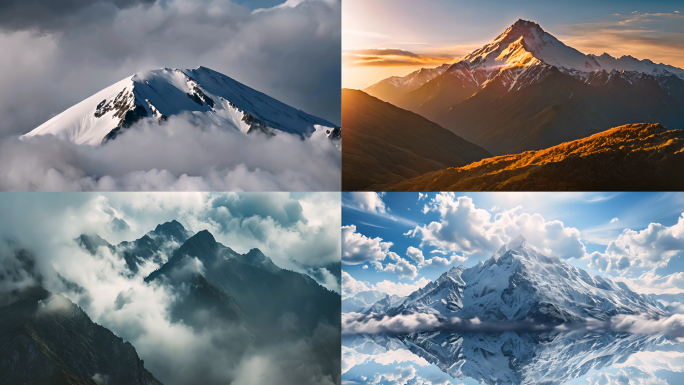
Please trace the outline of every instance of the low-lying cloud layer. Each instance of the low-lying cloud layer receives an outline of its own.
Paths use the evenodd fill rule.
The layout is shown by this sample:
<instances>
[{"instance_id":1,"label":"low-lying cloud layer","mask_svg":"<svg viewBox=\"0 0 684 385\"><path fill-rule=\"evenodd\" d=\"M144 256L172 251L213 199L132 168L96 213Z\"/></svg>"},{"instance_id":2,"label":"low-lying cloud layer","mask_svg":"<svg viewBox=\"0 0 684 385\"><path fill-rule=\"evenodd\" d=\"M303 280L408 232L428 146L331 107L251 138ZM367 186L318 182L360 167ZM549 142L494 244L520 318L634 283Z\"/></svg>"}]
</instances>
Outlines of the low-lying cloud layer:
<instances>
[{"instance_id":1,"label":"low-lying cloud layer","mask_svg":"<svg viewBox=\"0 0 684 385\"><path fill-rule=\"evenodd\" d=\"M339 141L328 139L323 129L305 139L283 132L271 137L256 133L247 135L237 131L224 129L216 126L198 127L184 117L171 117L163 126L145 121L129 129L123 134L99 147L80 146L49 136L28 138L20 140L15 137L0 141L0 190L19 191L264 191L334 191L340 189L341 160Z\"/></svg>"},{"instance_id":2,"label":"low-lying cloud layer","mask_svg":"<svg viewBox=\"0 0 684 385\"><path fill-rule=\"evenodd\" d=\"M442 330L457 332L498 333L513 331L534 333L576 330L602 330L638 334L664 334L670 339L684 342L684 315L677 314L659 319L652 319L638 315L618 315L604 321L593 319L571 324L542 324L530 322L493 322L481 321L477 318L465 319L456 317L446 318L432 314L414 314L391 316L373 314L345 313L342 317L342 335L359 334L406 334Z\"/></svg>"}]
</instances>

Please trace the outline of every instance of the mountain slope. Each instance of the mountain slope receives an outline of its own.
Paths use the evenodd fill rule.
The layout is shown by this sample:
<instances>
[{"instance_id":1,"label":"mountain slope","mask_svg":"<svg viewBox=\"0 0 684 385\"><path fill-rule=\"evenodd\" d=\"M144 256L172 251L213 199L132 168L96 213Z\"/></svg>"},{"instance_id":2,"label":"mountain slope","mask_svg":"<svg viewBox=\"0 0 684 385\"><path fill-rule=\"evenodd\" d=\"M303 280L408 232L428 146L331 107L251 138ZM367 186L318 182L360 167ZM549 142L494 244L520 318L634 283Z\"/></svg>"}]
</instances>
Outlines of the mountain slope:
<instances>
[{"instance_id":1,"label":"mountain slope","mask_svg":"<svg viewBox=\"0 0 684 385\"><path fill-rule=\"evenodd\" d=\"M664 316L665 312L653 298L633 292L624 283L615 283L600 276L592 277L585 271L570 265L556 257L548 258L520 236L504 246L488 260L470 268L455 267L424 287L414 292L403 301L383 312L388 315L420 313L432 313L446 317L477 318L483 321L511 322L559 323L578 322L588 319L604 320L618 314L644 314L654 318Z\"/></svg>"},{"instance_id":2,"label":"mountain slope","mask_svg":"<svg viewBox=\"0 0 684 385\"><path fill-rule=\"evenodd\" d=\"M147 277L144 281L166 280L177 287L189 279L196 280L201 279L219 291L211 293L211 300L207 295L193 294L213 303L220 303L216 296L223 295L228 296L235 305L231 305L231 312L236 314L254 329L260 330L262 337L269 334L272 325L286 313L292 313L298 318L300 327L313 331L319 323L325 322L331 325L339 325L341 300L339 295L324 288L308 276L279 268L257 248L242 255L217 242L209 232L205 230L199 232L185 242L164 265ZM275 294L287 292L287 296ZM200 268L194 260L202 263Z\"/></svg>"},{"instance_id":3,"label":"mountain slope","mask_svg":"<svg viewBox=\"0 0 684 385\"><path fill-rule=\"evenodd\" d=\"M370 190L393 181L419 176L427 172L451 166L458 167L491 156L487 151L463 139L434 123L416 114L401 109L368 95L361 91L345 89L342 93L342 115L346 133L342 150L343 164L343 189L348 190Z\"/></svg>"},{"instance_id":4,"label":"mountain slope","mask_svg":"<svg viewBox=\"0 0 684 385\"><path fill-rule=\"evenodd\" d=\"M33 288L20 293L14 302L0 309L0 376L2 383L13 384L39 383L44 384L87 384L92 385L106 383L152 385L161 384L145 369L134 348L130 343L124 341L105 328L94 323L90 319L80 308L61 295L50 293L41 288Z\"/></svg>"},{"instance_id":5,"label":"mountain slope","mask_svg":"<svg viewBox=\"0 0 684 385\"><path fill-rule=\"evenodd\" d=\"M147 118L157 121L163 121L178 114L189 114L196 124L213 124L242 132L261 131L272 134L276 130L304 136L308 136L319 128L337 133L336 127L331 123L296 109L236 81L225 75L204 67L186 70L165 68L137 73L101 91L61 113L25 135L24 137L51 134L78 144L97 146L111 139L140 120Z\"/></svg>"},{"instance_id":6,"label":"mountain slope","mask_svg":"<svg viewBox=\"0 0 684 385\"><path fill-rule=\"evenodd\" d=\"M402 191L482 191L486 190L519 191L626 191L630 190L663 191L684 189L684 182L678 178L673 178L684 166L684 131L667 129L658 124L633 124L614 128L587 138L565 143L541 151L530 151L519 154L494 157L459 168L449 168L425 174L419 177L384 186L387 190Z\"/></svg>"},{"instance_id":7,"label":"mountain slope","mask_svg":"<svg viewBox=\"0 0 684 385\"><path fill-rule=\"evenodd\" d=\"M564 44L535 23L519 19L495 40L452 64L442 73L425 82L419 87L394 98L393 102L398 106L420 114L474 143L497 155L542 149L565 141L578 139L620 125L644 122L664 124L671 128L684 128L684 69L626 56L614 58L609 55L586 55ZM392 83L401 84L404 79L393 79Z\"/></svg>"}]
</instances>

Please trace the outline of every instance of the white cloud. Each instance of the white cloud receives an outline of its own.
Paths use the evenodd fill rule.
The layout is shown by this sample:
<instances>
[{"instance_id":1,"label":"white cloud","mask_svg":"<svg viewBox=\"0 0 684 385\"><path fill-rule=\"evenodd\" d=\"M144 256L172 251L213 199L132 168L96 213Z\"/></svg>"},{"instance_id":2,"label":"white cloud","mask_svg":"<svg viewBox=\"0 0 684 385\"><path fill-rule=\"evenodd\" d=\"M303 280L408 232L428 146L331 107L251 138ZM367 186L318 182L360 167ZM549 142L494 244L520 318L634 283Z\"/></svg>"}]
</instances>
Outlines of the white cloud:
<instances>
[{"instance_id":1,"label":"white cloud","mask_svg":"<svg viewBox=\"0 0 684 385\"><path fill-rule=\"evenodd\" d=\"M77 191L257 191L338 191L340 184L341 161L339 148L320 130L305 140L293 135L281 133L273 137L243 133L215 126L197 127L183 116L177 116L160 125L144 121L129 129L122 135L100 147L80 146L52 137L35 137L22 140L11 138L0 141L0 190Z\"/></svg>"},{"instance_id":2,"label":"white cloud","mask_svg":"<svg viewBox=\"0 0 684 385\"><path fill-rule=\"evenodd\" d=\"M382 271L391 273L395 274L400 278L415 279L418 274L418 268L410 263L404 259L400 258L394 263L388 263L383 266L381 262L377 261L374 263L376 271ZM396 255L394 253L389 253Z\"/></svg>"},{"instance_id":3,"label":"white cloud","mask_svg":"<svg viewBox=\"0 0 684 385\"><path fill-rule=\"evenodd\" d=\"M604 253L595 252L587 256L591 267L601 271L624 270L628 267L656 268L666 265L670 259L684 249L684 215L679 217L677 224L670 226L664 226L658 223L650 223L647 228L637 231L630 229L626 229L614 240L610 242Z\"/></svg>"},{"instance_id":4,"label":"white cloud","mask_svg":"<svg viewBox=\"0 0 684 385\"><path fill-rule=\"evenodd\" d=\"M497 214L493 217L487 210L477 208L470 197L462 196L457 198L455 193L440 193L425 206L424 212L433 211L440 213L440 221L417 227L406 234L421 239L421 245L429 245L444 251L454 252L459 251L469 255L482 253L490 254L515 237L521 235L547 255L553 255L565 258L579 258L585 255L585 249L580 239L580 231L574 228L567 227L560 221L547 221L539 214L523 213L521 206Z\"/></svg>"},{"instance_id":5,"label":"white cloud","mask_svg":"<svg viewBox=\"0 0 684 385\"><path fill-rule=\"evenodd\" d=\"M469 257L454 254L449 258L440 257L436 256L430 259L425 261L425 262L421 267L429 266L433 266L444 267L449 266L455 262L464 263Z\"/></svg>"},{"instance_id":6,"label":"white cloud","mask_svg":"<svg viewBox=\"0 0 684 385\"><path fill-rule=\"evenodd\" d=\"M380 237L370 238L362 234L356 232L356 225L350 225L348 226L342 226L342 263L354 265L369 262L382 261L387 257L390 247L394 244L391 242L384 242Z\"/></svg>"},{"instance_id":7,"label":"white cloud","mask_svg":"<svg viewBox=\"0 0 684 385\"><path fill-rule=\"evenodd\" d=\"M419 195L418 200L419 201L420 201L427 198L428 194L426 193L419 192L418 195Z\"/></svg>"},{"instance_id":8,"label":"white cloud","mask_svg":"<svg viewBox=\"0 0 684 385\"><path fill-rule=\"evenodd\" d=\"M345 271L342 271L342 293L343 297L351 297L361 292L372 290L365 282L359 281L355 279Z\"/></svg>"},{"instance_id":9,"label":"white cloud","mask_svg":"<svg viewBox=\"0 0 684 385\"><path fill-rule=\"evenodd\" d=\"M611 225L613 223L617 223L619 220L616 216L614 219L613 217L610 221Z\"/></svg>"},{"instance_id":10,"label":"white cloud","mask_svg":"<svg viewBox=\"0 0 684 385\"><path fill-rule=\"evenodd\" d=\"M390 281L386 280L377 283L374 287L374 289L391 295L395 295L404 297L409 295L415 291L427 285L431 281L422 276L420 279L410 284Z\"/></svg>"},{"instance_id":11,"label":"white cloud","mask_svg":"<svg viewBox=\"0 0 684 385\"><path fill-rule=\"evenodd\" d=\"M410 245L407 249L406 254L407 256L418 264L420 265L424 263L425 259L423 254L421 250Z\"/></svg>"},{"instance_id":12,"label":"white cloud","mask_svg":"<svg viewBox=\"0 0 684 385\"><path fill-rule=\"evenodd\" d=\"M371 192L349 192L344 195L349 198L348 200L348 204L355 208L373 213L386 213L387 209L382 199L383 193Z\"/></svg>"}]
</instances>

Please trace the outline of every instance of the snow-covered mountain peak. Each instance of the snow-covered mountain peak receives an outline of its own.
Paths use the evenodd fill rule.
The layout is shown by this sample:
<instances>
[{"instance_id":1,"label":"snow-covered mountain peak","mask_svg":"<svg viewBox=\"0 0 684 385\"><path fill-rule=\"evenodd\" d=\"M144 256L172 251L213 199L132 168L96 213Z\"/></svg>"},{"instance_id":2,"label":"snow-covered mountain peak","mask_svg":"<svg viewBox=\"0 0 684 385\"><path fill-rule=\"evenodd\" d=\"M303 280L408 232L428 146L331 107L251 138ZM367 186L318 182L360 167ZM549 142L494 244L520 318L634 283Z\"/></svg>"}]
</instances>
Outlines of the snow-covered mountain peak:
<instances>
[{"instance_id":1,"label":"snow-covered mountain peak","mask_svg":"<svg viewBox=\"0 0 684 385\"><path fill-rule=\"evenodd\" d=\"M602 277L593 277L586 272L555 257L547 257L538 249L526 241L524 237L518 235L485 262L468 268L461 266L451 269L432 282L392 305L385 301L380 301L366 310L367 313L385 313L390 315L413 313L430 313L450 317L478 318L482 320L499 321L526 321L559 323L574 322L589 318L604 319L617 314L646 314L655 318L665 314L663 310L652 298L635 293L627 287Z\"/></svg>"},{"instance_id":2,"label":"snow-covered mountain peak","mask_svg":"<svg viewBox=\"0 0 684 385\"><path fill-rule=\"evenodd\" d=\"M194 69L180 69L164 68L139 72L108 87L65 111L28 133L24 137L51 134L74 143L97 146L111 139L140 120L147 119L162 122L173 116L186 114L196 122L240 131L246 133L258 131L270 134L281 131L302 136L308 136L319 129L326 130L331 138L338 134L340 129L331 123L289 106L265 94L251 88L219 72L201 66Z\"/></svg>"}]
</instances>

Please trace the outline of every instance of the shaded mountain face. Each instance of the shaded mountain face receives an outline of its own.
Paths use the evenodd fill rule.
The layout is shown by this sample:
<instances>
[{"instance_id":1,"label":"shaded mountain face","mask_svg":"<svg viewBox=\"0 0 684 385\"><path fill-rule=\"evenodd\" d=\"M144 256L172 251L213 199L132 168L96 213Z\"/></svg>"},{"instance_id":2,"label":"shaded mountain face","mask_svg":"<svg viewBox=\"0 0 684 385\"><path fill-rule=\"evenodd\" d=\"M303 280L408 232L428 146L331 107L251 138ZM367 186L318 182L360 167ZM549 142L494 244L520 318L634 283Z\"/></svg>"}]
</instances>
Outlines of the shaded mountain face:
<instances>
[{"instance_id":1,"label":"shaded mountain face","mask_svg":"<svg viewBox=\"0 0 684 385\"><path fill-rule=\"evenodd\" d=\"M625 56L618 59L606 54L600 56L586 55L564 44L533 22L519 20L493 41L452 64L441 74L427 81L418 88L398 92L393 101L398 106L420 114L497 155L540 149L577 139L623 124L648 122L664 124L671 128L684 128L684 70L671 66Z\"/></svg>"},{"instance_id":2,"label":"shaded mountain face","mask_svg":"<svg viewBox=\"0 0 684 385\"><path fill-rule=\"evenodd\" d=\"M633 124L614 128L587 138L564 143L544 150L494 157L459 168L450 168L428 173L419 177L384 186L386 190L405 191L480 191L487 190L516 191L672 191L684 189L684 182L679 178L673 178L684 166L684 130L669 130L659 124Z\"/></svg>"},{"instance_id":3,"label":"shaded mountain face","mask_svg":"<svg viewBox=\"0 0 684 385\"><path fill-rule=\"evenodd\" d=\"M623 283L615 283L608 279L598 276L592 277L586 271L570 265L555 257L548 258L522 238L518 237L503 247L488 260L470 268L454 267L434 281L400 301L384 309L384 313L391 316L401 314L428 313L446 317L477 318L482 321L505 322L527 322L553 324L581 322L588 319L604 320L619 314L642 314L654 318L662 317L666 314L662 307L651 297L633 292ZM376 312L369 308L368 314Z\"/></svg>"},{"instance_id":4,"label":"shaded mountain face","mask_svg":"<svg viewBox=\"0 0 684 385\"><path fill-rule=\"evenodd\" d=\"M345 89L342 93L342 117L346 132L342 152L343 167L342 174L344 190L374 190L378 187L395 181L419 176L428 172L448 167L458 167L492 156L486 150L469 142L419 115L399 108L371 96L361 91Z\"/></svg>"},{"instance_id":5,"label":"shaded mountain face","mask_svg":"<svg viewBox=\"0 0 684 385\"><path fill-rule=\"evenodd\" d=\"M83 234L76 239L79 245L92 254L96 254L99 247L107 247L113 253L118 253L123 257L130 272L134 274L138 272L139 268L146 263L151 262L159 266L164 262L160 253L171 254L193 234L187 231L178 221L174 220L157 226L154 230L149 232L142 237L134 241L124 241L115 246L95 234Z\"/></svg>"},{"instance_id":6,"label":"shaded mountain face","mask_svg":"<svg viewBox=\"0 0 684 385\"><path fill-rule=\"evenodd\" d=\"M505 385L536 384L559 385L587 374L591 370L600 370L625 361L631 355L638 352L652 350L666 341L663 336L655 335L626 334L613 332L594 332L530 333L466 333L462 334L442 331L395 336L381 335L364 335L343 338L343 347L362 354L375 354L389 351L406 350L426 360L454 378L464 379L469 377L487 385Z\"/></svg>"},{"instance_id":7,"label":"shaded mountain face","mask_svg":"<svg viewBox=\"0 0 684 385\"><path fill-rule=\"evenodd\" d=\"M96 146L114 138L137 122L146 119L162 122L172 116L186 114L197 124L211 124L247 133L257 131L270 134L281 131L306 137L318 129L325 130L330 138L340 137L340 129L331 123L289 106L260 92L246 86L225 75L204 67L193 69L174 69L166 68L141 72L112 85L51 119L25 135L24 137L51 134L74 143Z\"/></svg>"},{"instance_id":8,"label":"shaded mountain face","mask_svg":"<svg viewBox=\"0 0 684 385\"><path fill-rule=\"evenodd\" d=\"M190 289L179 300L181 310L177 310L178 317L187 320L200 308L206 309L202 302L212 304L210 307L243 325L261 339L268 340L283 337L271 333L280 333L272 327L288 317L295 317L299 331L313 332L322 322L339 328L341 299L339 295L324 288L306 275L281 269L258 249L253 249L245 254L240 254L217 242L209 232L205 230L188 239L165 264L144 279L148 282L164 282L177 289Z\"/></svg>"},{"instance_id":9,"label":"shaded mountain face","mask_svg":"<svg viewBox=\"0 0 684 385\"><path fill-rule=\"evenodd\" d=\"M61 295L50 293L38 286L12 294L13 301L0 309L0 376L3 383L14 384L111 384L129 384L152 385L161 384L144 367L133 346L115 335L107 329L94 323L80 308Z\"/></svg>"}]
</instances>

